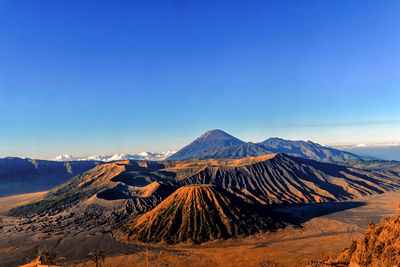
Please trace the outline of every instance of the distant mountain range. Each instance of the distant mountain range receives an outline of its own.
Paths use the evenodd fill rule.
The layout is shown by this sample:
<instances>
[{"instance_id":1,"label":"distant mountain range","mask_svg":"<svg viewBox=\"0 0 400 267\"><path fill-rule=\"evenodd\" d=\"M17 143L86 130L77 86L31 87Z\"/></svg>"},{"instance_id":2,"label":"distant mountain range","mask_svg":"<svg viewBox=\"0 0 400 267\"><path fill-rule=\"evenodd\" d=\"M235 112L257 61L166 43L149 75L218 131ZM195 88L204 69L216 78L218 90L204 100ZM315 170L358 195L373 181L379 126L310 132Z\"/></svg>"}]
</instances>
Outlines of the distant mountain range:
<instances>
[{"instance_id":1,"label":"distant mountain range","mask_svg":"<svg viewBox=\"0 0 400 267\"><path fill-rule=\"evenodd\" d=\"M256 143L242 141L228 134L221 130L212 130L205 133L194 141L174 154L167 158L167 160L201 159L214 158L238 158L251 157L275 153L285 153L289 155L310 159L326 162L340 162L348 160L366 158L352 153L320 145L310 141L292 141L279 138L270 138L262 142Z\"/></svg>"},{"instance_id":2,"label":"distant mountain range","mask_svg":"<svg viewBox=\"0 0 400 267\"><path fill-rule=\"evenodd\" d=\"M331 147L327 147L310 141L292 141L274 137L258 143L245 142L219 129L208 131L188 145L178 151L167 151L159 153L144 152L136 154L95 155L84 157L74 157L70 155L61 155L47 159L53 161L99 161L108 162L122 160L151 160L155 161L170 160L200 159L217 158L239 158L259 156L268 154L279 153L284 153L295 156L326 162L339 162L357 159L372 159L372 157L362 156Z\"/></svg>"},{"instance_id":3,"label":"distant mountain range","mask_svg":"<svg viewBox=\"0 0 400 267\"><path fill-rule=\"evenodd\" d=\"M283 153L294 156L326 162L340 162L357 159L377 159L366 156L362 156L335 148L320 145L311 141L292 141L274 137L258 143L249 142L245 142L219 129L208 131L188 145L177 151L167 151L159 153L144 152L135 154L96 155L84 157L74 157L70 155L61 155L47 159L53 161L99 161L108 162L122 160L151 160L155 161L172 160L198 159L219 158L237 158L252 157L276 153Z\"/></svg>"},{"instance_id":4,"label":"distant mountain range","mask_svg":"<svg viewBox=\"0 0 400 267\"><path fill-rule=\"evenodd\" d=\"M84 157L74 157L70 155L59 156L46 160L25 159L8 157L0 160L0 196L34 192L48 190L66 181L71 178L100 164L107 162L126 160L170 161L192 159L205 159L240 158L253 157L277 153L284 153L293 156L325 162L336 163L366 169L373 169L389 171L399 174L400 170L400 162L373 161L361 156L344 151L324 146L308 141L293 141L276 138L271 138L259 143L244 142L220 130L210 130L177 152L171 151L156 153L145 152L134 154L99 155ZM185 172L191 170L186 168ZM181 175L182 170L177 174Z\"/></svg>"},{"instance_id":5,"label":"distant mountain range","mask_svg":"<svg viewBox=\"0 0 400 267\"><path fill-rule=\"evenodd\" d=\"M143 152L136 154L128 154L120 153L122 154L104 155L96 155L84 157L74 157L70 155L62 155L46 159L52 161L99 161L108 162L122 160L148 160L159 161L164 160L177 152L175 151L166 151L159 153Z\"/></svg>"}]
</instances>

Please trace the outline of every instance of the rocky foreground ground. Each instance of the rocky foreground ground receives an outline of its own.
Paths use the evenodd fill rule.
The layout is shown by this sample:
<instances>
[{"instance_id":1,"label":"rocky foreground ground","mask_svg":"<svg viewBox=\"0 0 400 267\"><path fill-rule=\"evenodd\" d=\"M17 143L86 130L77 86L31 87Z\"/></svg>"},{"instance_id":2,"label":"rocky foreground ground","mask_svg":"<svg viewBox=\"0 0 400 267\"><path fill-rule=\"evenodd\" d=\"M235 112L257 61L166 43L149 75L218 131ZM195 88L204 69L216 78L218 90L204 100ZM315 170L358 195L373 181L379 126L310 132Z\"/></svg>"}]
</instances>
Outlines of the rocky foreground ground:
<instances>
[{"instance_id":1,"label":"rocky foreground ground","mask_svg":"<svg viewBox=\"0 0 400 267\"><path fill-rule=\"evenodd\" d=\"M98 249L106 255L104 262L107 266L131 266L132 261L140 267L161 261L172 266L186 266L194 264L200 266L260 266L264 262L272 262L291 267L295 263L301 266L311 262L327 258L338 253L351 245L353 239L359 239L367 229L369 221L380 222L381 218L387 215L394 215L398 212L396 203L400 203L400 192L391 192L380 195L343 202L313 204L295 207L280 208L279 212L293 213L301 222L301 227L289 226L275 232L256 234L248 237L232 239L223 241L212 241L198 245L189 243L174 245L159 244L127 243L116 240L113 236L111 231L103 226L83 227L73 224L57 225L57 216L44 218L37 217L23 218L18 219L5 216L1 216L0 237L0 266L16 266L23 263L36 256L37 251L40 247L47 246L54 249L58 257L58 263L68 263L80 266L91 266L87 255L91 252ZM5 203L6 199L1 199L1 204ZM53 225L49 228L43 226Z\"/></svg>"}]
</instances>

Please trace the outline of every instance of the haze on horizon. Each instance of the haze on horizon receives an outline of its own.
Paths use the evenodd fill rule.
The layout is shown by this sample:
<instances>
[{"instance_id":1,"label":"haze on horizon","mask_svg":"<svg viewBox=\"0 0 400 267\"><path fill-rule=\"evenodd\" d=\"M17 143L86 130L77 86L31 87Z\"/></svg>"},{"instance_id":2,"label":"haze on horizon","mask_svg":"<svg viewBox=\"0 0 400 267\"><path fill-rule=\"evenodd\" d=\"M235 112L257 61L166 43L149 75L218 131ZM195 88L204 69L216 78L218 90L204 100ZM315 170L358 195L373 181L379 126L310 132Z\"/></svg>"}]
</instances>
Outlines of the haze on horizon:
<instances>
[{"instance_id":1,"label":"haze on horizon","mask_svg":"<svg viewBox=\"0 0 400 267\"><path fill-rule=\"evenodd\" d=\"M0 157L9 156L44 158L62 154L81 155L150 152L177 150L208 130L219 128L242 140L257 142L275 136L287 139L312 141L329 145L400 143L400 34L399 1L290 1L223 1L216 3L212 1L111 1L8 1L0 2Z\"/></svg>"}]
</instances>

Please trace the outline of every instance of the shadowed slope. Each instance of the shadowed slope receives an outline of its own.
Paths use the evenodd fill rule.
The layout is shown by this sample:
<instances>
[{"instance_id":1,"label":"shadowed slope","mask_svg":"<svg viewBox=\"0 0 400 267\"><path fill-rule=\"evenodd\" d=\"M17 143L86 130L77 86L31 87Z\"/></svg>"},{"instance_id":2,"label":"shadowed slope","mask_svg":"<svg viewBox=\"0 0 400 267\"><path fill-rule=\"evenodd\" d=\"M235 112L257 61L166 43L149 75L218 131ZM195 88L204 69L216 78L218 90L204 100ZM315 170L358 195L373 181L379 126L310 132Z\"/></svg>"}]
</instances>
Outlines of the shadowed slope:
<instances>
[{"instance_id":1,"label":"shadowed slope","mask_svg":"<svg viewBox=\"0 0 400 267\"><path fill-rule=\"evenodd\" d=\"M400 188L400 184L399 177L388 173L382 173L367 171L351 168L294 157L283 154L276 154L275 156L267 160L244 166L232 167L227 166L217 167L208 167L193 176L180 180L179 183L183 185L196 184L211 184L220 186L243 198L252 202L258 202L263 204L280 203L300 203L323 202L350 199L359 196L380 193Z\"/></svg>"},{"instance_id":2,"label":"shadowed slope","mask_svg":"<svg viewBox=\"0 0 400 267\"><path fill-rule=\"evenodd\" d=\"M176 243L185 241L202 242L209 240L215 239L235 237L242 234L248 235L261 230L266 230L275 228L276 224L268 215L273 216L272 212L263 216L258 213L254 212L254 208L240 199L223 189L215 186L200 185L184 186L179 189L161 203L154 209L135 220L131 220L124 224L120 229L122 235L127 235L129 239L135 239L146 242L161 242Z\"/></svg>"},{"instance_id":3,"label":"shadowed slope","mask_svg":"<svg viewBox=\"0 0 400 267\"><path fill-rule=\"evenodd\" d=\"M258 143L247 142L249 143L247 143L225 147L213 152L205 154L205 156L198 158L233 158L254 157L261 156L263 155L277 153L272 150L271 150L267 147L263 146Z\"/></svg>"},{"instance_id":4,"label":"shadowed slope","mask_svg":"<svg viewBox=\"0 0 400 267\"><path fill-rule=\"evenodd\" d=\"M326 162L339 162L352 159L359 159L364 157L362 157L352 153L320 145L311 141L295 141L287 140L279 138L270 138L266 140L257 144L264 147L273 153L283 153L294 156L309 159Z\"/></svg>"}]
</instances>

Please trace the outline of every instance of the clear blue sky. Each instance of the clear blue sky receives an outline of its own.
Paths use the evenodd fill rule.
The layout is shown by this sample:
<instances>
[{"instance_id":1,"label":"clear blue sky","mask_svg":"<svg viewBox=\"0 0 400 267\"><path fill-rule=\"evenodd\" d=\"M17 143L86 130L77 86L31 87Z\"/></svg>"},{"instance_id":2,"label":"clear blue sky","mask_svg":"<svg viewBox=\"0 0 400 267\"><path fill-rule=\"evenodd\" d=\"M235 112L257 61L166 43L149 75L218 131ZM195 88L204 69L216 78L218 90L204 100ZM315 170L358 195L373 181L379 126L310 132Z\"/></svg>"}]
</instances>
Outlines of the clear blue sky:
<instances>
[{"instance_id":1,"label":"clear blue sky","mask_svg":"<svg viewBox=\"0 0 400 267\"><path fill-rule=\"evenodd\" d=\"M245 141L260 141L272 136L294 139L308 139L327 144L395 142L400 140L400 1L350 1L346 0L302 1L188 1L184 0L142 1L105 0L91 1L39 1L0 0L0 156L24 156L41 158L59 154L87 155L123 152L158 151L178 149L209 129L220 128Z\"/></svg>"}]
</instances>

